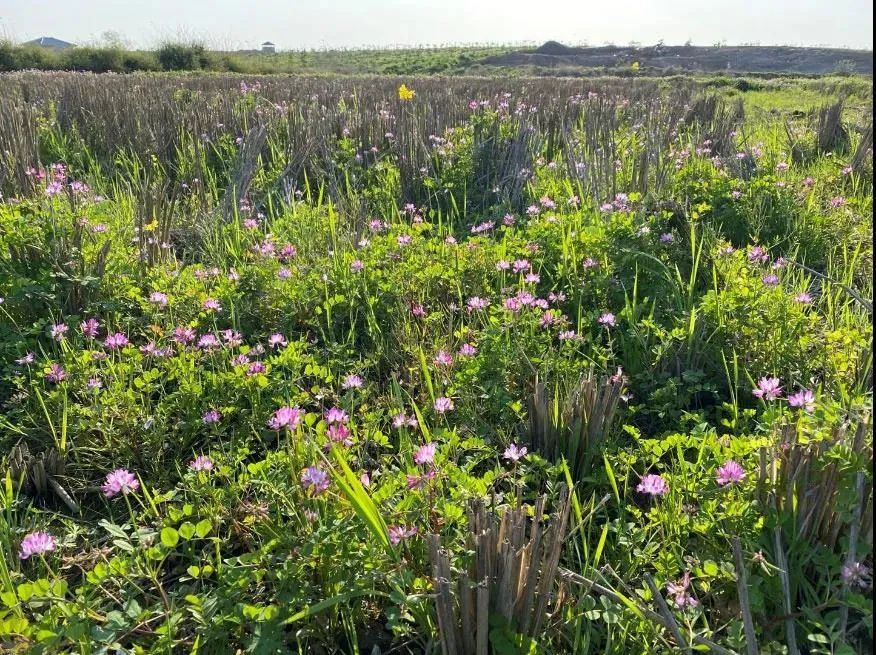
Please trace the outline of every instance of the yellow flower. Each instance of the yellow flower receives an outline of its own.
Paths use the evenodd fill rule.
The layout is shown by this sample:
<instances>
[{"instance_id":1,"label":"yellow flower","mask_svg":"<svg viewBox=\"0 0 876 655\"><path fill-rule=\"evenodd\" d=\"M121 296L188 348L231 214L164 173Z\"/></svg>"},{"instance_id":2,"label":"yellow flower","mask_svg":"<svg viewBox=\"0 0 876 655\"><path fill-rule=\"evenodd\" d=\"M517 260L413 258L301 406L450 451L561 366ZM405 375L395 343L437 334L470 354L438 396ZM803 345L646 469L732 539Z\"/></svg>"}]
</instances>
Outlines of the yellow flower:
<instances>
[{"instance_id":1,"label":"yellow flower","mask_svg":"<svg viewBox=\"0 0 876 655\"><path fill-rule=\"evenodd\" d=\"M408 101L413 99L416 94L413 90L409 89L404 83L398 88L399 99L403 101Z\"/></svg>"},{"instance_id":2,"label":"yellow flower","mask_svg":"<svg viewBox=\"0 0 876 655\"><path fill-rule=\"evenodd\" d=\"M640 65L638 61L632 63L631 68L634 71L639 71L640 69Z\"/></svg>"},{"instance_id":3,"label":"yellow flower","mask_svg":"<svg viewBox=\"0 0 876 655\"><path fill-rule=\"evenodd\" d=\"M144 231L151 231L155 230L158 226L158 222L157 221L153 221L143 226Z\"/></svg>"}]
</instances>

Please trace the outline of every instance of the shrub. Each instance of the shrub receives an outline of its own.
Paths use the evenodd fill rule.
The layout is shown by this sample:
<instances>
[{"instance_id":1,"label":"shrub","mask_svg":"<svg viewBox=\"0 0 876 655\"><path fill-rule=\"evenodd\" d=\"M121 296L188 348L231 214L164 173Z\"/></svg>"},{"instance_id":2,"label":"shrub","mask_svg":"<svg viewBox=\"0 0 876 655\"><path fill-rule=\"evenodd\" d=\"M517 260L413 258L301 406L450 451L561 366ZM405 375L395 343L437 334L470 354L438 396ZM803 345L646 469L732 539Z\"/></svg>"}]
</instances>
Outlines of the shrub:
<instances>
[{"instance_id":1,"label":"shrub","mask_svg":"<svg viewBox=\"0 0 876 655\"><path fill-rule=\"evenodd\" d=\"M62 53L62 66L67 69L99 73L112 72L124 72L124 52L121 48L113 47L76 47Z\"/></svg>"},{"instance_id":2,"label":"shrub","mask_svg":"<svg viewBox=\"0 0 876 655\"><path fill-rule=\"evenodd\" d=\"M744 78L740 78L735 81L733 85L739 92L757 91L762 89L763 85L756 83Z\"/></svg>"},{"instance_id":3,"label":"shrub","mask_svg":"<svg viewBox=\"0 0 876 655\"><path fill-rule=\"evenodd\" d=\"M165 43L158 48L156 56L162 70L169 71L196 70L203 70L210 68L211 58L205 47L201 44L195 43Z\"/></svg>"},{"instance_id":4,"label":"shrub","mask_svg":"<svg viewBox=\"0 0 876 655\"><path fill-rule=\"evenodd\" d=\"M51 51L33 46L19 46L7 41L0 41L0 72L6 72L30 69L51 69L57 67L57 56Z\"/></svg>"}]
</instances>

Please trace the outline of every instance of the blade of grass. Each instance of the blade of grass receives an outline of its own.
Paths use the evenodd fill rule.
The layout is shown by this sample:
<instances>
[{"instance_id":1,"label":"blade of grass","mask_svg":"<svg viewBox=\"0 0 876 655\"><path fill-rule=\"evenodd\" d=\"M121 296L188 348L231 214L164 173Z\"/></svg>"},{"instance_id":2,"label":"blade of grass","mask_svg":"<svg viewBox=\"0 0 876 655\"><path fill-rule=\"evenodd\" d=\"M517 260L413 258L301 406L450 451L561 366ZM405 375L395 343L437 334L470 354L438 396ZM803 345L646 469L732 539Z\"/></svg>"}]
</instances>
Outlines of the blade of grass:
<instances>
[{"instance_id":1,"label":"blade of grass","mask_svg":"<svg viewBox=\"0 0 876 655\"><path fill-rule=\"evenodd\" d=\"M389 540L388 528L379 510L363 486L360 480L351 469L342 451L334 445L331 452L341 472L322 454L335 481L348 499L357 515L363 520L370 531L394 561L398 559L398 554L392 546Z\"/></svg>"},{"instance_id":2,"label":"blade of grass","mask_svg":"<svg viewBox=\"0 0 876 655\"><path fill-rule=\"evenodd\" d=\"M288 625L313 616L325 610L352 599L367 596L389 598L389 594L371 589L365 590L356 590L343 593L324 600L309 606L297 612L283 621L281 625Z\"/></svg>"}]
</instances>

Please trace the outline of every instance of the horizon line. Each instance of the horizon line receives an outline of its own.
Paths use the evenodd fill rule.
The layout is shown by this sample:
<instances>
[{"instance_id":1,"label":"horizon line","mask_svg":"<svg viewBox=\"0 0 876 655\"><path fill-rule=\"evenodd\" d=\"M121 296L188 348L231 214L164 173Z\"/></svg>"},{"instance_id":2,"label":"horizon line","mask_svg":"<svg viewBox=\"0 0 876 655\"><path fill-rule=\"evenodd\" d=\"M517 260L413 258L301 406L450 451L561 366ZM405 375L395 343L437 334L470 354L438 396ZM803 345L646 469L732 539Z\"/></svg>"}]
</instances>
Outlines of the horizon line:
<instances>
[{"instance_id":1,"label":"horizon line","mask_svg":"<svg viewBox=\"0 0 876 655\"><path fill-rule=\"evenodd\" d=\"M759 42L728 43L722 42L707 44L688 42L677 44L665 43L661 40L650 44L634 41L623 44L607 41L596 44L585 41L565 43L559 40L549 39L545 41L526 40L502 42L459 42L410 44L398 43L346 45L328 45L296 47L282 47L274 41L277 53L311 51L362 51L385 50L432 50L458 48L496 48L537 47L550 43L557 43L569 48L612 48L645 49L657 47L673 48L684 47L709 48L739 48L748 47L771 48L827 49L873 52L872 44L866 47L826 44L767 44ZM14 45L23 46L44 38L51 38L68 43L75 47L121 47L126 50L137 51L145 51L156 50L165 44L175 44L179 43L203 45L207 50L215 52L226 52L258 50L263 41L250 47L224 48L208 46L209 39L167 39L145 46L132 46L124 43L116 44L103 42L99 39L85 39L78 43L59 37L44 34L24 41L16 41L0 36L0 43L8 42Z\"/></svg>"}]
</instances>

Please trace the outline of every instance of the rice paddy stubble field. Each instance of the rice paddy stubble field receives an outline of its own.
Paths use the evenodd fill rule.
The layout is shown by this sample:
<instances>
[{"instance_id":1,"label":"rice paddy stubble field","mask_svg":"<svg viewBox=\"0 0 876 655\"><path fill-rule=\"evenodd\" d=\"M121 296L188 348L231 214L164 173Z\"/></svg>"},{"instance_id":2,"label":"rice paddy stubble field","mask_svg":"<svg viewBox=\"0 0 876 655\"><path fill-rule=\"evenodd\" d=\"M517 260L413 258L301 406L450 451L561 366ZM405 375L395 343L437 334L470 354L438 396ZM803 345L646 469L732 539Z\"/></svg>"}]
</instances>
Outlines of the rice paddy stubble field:
<instances>
[{"instance_id":1,"label":"rice paddy stubble field","mask_svg":"<svg viewBox=\"0 0 876 655\"><path fill-rule=\"evenodd\" d=\"M872 644L872 107L867 80L808 80L747 92L676 79L518 80L119 75L23 72L0 76L0 444L4 481L0 519L0 645L11 653L152 653L858 653Z\"/></svg>"}]
</instances>

